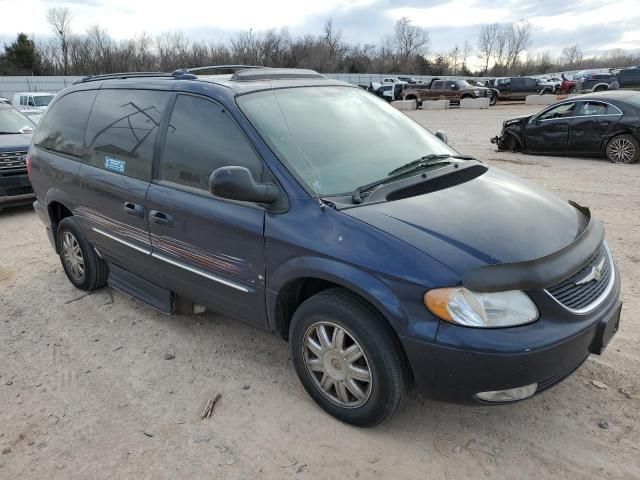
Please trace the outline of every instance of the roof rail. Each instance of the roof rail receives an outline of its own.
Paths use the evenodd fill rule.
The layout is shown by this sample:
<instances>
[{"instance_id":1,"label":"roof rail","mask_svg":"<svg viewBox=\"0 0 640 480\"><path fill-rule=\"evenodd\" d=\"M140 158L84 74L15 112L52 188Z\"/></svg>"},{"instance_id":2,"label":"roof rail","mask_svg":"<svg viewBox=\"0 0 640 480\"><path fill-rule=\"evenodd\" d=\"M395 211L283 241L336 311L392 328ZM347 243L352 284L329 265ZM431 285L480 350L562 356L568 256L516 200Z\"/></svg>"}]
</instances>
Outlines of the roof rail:
<instances>
[{"instance_id":1,"label":"roof rail","mask_svg":"<svg viewBox=\"0 0 640 480\"><path fill-rule=\"evenodd\" d=\"M183 70L190 73L195 72L207 70L238 70L256 68L264 68L264 67L252 65L247 65L238 64L234 65L215 65L198 67L188 68L175 71L177 72Z\"/></svg>"},{"instance_id":2,"label":"roof rail","mask_svg":"<svg viewBox=\"0 0 640 480\"><path fill-rule=\"evenodd\" d=\"M166 78L193 79L198 78L194 75L192 75L185 72L177 71L172 73L162 72L130 72L114 73L95 75L85 77L78 81L73 84L112 79L143 78Z\"/></svg>"}]
</instances>

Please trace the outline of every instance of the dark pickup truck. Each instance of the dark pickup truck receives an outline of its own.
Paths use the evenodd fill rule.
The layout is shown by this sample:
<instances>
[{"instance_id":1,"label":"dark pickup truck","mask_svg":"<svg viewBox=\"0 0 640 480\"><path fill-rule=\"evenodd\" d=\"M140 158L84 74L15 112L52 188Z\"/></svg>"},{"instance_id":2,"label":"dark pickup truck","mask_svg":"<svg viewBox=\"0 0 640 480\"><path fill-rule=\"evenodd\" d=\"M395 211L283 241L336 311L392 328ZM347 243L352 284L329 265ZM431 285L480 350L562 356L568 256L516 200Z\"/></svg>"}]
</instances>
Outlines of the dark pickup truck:
<instances>
[{"instance_id":1,"label":"dark pickup truck","mask_svg":"<svg viewBox=\"0 0 640 480\"><path fill-rule=\"evenodd\" d=\"M490 99L490 105L495 105L497 98L497 91L491 88L474 86L469 83L465 80L448 80L434 79L429 84L421 85L412 85L404 88L402 98L405 100L417 100L419 107L424 100L448 100L452 103L458 103L465 98L477 98L486 97Z\"/></svg>"},{"instance_id":2,"label":"dark pickup truck","mask_svg":"<svg viewBox=\"0 0 640 480\"><path fill-rule=\"evenodd\" d=\"M505 77L496 80L495 88L498 92L498 100L525 100L528 95L540 94L545 88L540 79L529 77Z\"/></svg>"}]
</instances>

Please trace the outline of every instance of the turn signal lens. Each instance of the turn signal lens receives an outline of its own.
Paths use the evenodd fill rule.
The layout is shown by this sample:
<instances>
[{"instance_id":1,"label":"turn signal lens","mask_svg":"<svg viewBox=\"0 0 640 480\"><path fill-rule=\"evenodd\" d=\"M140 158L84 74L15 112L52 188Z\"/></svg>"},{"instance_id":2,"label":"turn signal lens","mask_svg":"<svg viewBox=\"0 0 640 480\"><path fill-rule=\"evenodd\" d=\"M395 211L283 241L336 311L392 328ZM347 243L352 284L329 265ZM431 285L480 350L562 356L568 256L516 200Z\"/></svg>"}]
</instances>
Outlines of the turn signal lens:
<instances>
[{"instance_id":1,"label":"turn signal lens","mask_svg":"<svg viewBox=\"0 0 640 480\"><path fill-rule=\"evenodd\" d=\"M531 300L524 292L517 290L488 293L475 292L462 287L453 287L430 290L424 294L424 304L434 315L443 320L464 326L486 328L505 327L525 324L535 321L538 317L537 309Z\"/></svg>"}]
</instances>

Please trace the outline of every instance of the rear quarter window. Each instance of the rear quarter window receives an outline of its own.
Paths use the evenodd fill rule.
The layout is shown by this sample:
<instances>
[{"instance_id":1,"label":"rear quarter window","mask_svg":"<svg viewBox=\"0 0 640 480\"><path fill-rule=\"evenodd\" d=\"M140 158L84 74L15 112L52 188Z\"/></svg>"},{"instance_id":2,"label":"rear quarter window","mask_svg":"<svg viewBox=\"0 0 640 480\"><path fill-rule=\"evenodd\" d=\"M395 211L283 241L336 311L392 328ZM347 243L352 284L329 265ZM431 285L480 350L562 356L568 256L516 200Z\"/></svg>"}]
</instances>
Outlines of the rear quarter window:
<instances>
[{"instance_id":1,"label":"rear quarter window","mask_svg":"<svg viewBox=\"0 0 640 480\"><path fill-rule=\"evenodd\" d=\"M34 136L34 144L39 147L56 152L70 155L79 159L85 158L87 153L84 144L85 131L90 111L96 97L97 90L72 92L60 98L53 104L39 124Z\"/></svg>"}]
</instances>

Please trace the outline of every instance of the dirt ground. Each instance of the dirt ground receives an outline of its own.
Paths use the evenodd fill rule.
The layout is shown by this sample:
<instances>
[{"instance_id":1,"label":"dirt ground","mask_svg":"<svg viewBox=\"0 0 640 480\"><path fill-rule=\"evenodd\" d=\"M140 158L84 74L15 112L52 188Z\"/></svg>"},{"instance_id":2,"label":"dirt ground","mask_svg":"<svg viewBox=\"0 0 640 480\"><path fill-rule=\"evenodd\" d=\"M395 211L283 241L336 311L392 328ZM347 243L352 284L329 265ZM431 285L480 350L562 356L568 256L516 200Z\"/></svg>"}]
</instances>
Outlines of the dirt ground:
<instances>
[{"instance_id":1,"label":"dirt ground","mask_svg":"<svg viewBox=\"0 0 640 480\"><path fill-rule=\"evenodd\" d=\"M0 479L154 479L158 478L223 479L369 479L482 478L627 479L640 478L640 290L640 165L617 166L600 159L538 157L496 152L487 139L497 133L503 119L536 111L535 107L511 105L484 111L461 110L413 112L412 116L432 130L445 129L454 148L540 184L560 196L591 207L595 215L605 222L610 245L622 275L624 305L620 331L601 357L593 356L574 375L556 387L522 403L500 407L460 407L412 397L395 417L378 428L363 430L342 424L322 412L305 393L292 369L288 344L275 336L212 313L194 316L164 316L120 293L106 289L87 295L71 287L32 208L9 209L0 215ZM222 394L210 420L200 421L199 415L208 398L217 391ZM532 228L544 219L530 219Z\"/></svg>"}]
</instances>

